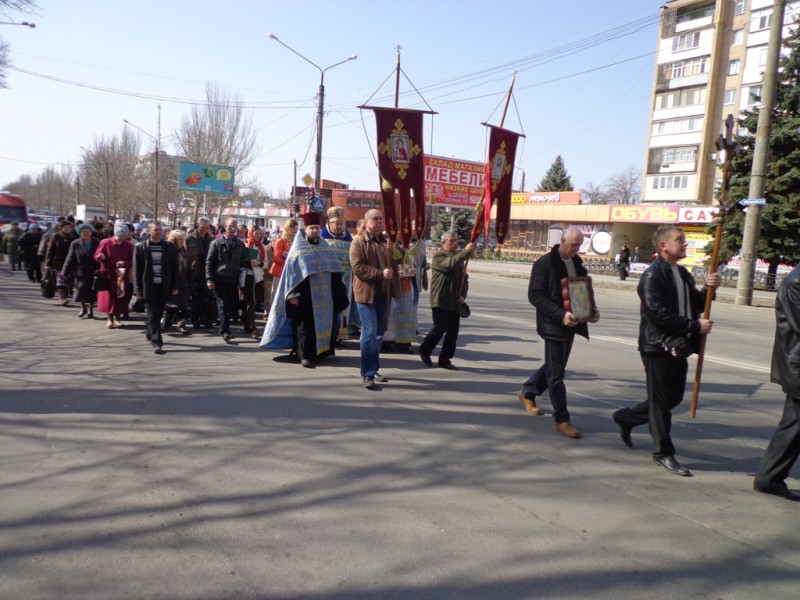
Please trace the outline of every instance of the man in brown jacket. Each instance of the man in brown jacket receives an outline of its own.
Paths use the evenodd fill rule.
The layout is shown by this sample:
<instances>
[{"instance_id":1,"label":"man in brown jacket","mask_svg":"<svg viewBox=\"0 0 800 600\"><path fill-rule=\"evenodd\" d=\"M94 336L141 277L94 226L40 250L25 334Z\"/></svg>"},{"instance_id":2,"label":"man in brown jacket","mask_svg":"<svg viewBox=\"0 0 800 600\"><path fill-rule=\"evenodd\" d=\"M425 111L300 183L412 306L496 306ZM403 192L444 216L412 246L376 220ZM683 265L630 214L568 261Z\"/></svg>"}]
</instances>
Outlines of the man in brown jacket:
<instances>
[{"instance_id":1,"label":"man in brown jacket","mask_svg":"<svg viewBox=\"0 0 800 600\"><path fill-rule=\"evenodd\" d=\"M350 246L350 261L353 273L353 293L361 323L360 350L361 354L360 369L365 388L373 389L376 382L385 382L388 380L379 374L379 355L382 337L385 330L385 317L393 290L400 288L392 283L396 276L392 258L393 243L383 236L384 221L383 214L378 209L371 209L366 214L367 228L363 235L356 236Z\"/></svg>"}]
</instances>

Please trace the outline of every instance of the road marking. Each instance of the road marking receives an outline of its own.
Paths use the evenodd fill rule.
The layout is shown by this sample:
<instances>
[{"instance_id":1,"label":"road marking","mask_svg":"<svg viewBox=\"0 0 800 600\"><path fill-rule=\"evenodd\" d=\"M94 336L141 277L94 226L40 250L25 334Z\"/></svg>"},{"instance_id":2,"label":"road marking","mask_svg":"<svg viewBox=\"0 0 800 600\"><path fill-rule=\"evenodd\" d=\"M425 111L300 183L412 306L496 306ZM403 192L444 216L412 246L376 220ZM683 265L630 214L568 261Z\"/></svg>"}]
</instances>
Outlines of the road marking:
<instances>
[{"instance_id":1,"label":"road marking","mask_svg":"<svg viewBox=\"0 0 800 600\"><path fill-rule=\"evenodd\" d=\"M729 359L707 354L703 357L705 361L759 373L770 373L770 367ZM532 324L531 320L523 320L473 311L472 315L478 317L522 325L531 326ZM623 345L636 347L639 343L635 340L616 337L592 334L590 338L594 339Z\"/></svg>"}]
</instances>

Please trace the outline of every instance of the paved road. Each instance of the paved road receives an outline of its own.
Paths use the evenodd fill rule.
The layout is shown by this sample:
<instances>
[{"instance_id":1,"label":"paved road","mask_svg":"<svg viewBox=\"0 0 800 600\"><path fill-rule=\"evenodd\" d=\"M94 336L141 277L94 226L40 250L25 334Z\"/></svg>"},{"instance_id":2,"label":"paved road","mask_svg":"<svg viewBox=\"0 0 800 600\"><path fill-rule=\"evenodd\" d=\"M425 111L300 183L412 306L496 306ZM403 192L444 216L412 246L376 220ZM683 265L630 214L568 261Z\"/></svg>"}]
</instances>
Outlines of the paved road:
<instances>
[{"instance_id":1,"label":"paved road","mask_svg":"<svg viewBox=\"0 0 800 600\"><path fill-rule=\"evenodd\" d=\"M355 345L313 371L280 362L249 339L227 347L212 335L167 336L165 357L154 356L143 338L141 319L118 331L75 318L77 310L57 307L0 264L0 315L4 328L0 365L0 503L0 599L217 598L334 599L398 598L719 599L797 599L800 588L800 506L751 492L752 476L778 418L783 397L767 378L774 320L771 309L716 304L698 418L692 421L683 406L675 416L674 435L680 459L696 473L692 479L677 478L651 463L649 438L644 431L634 434L635 449L624 448L609 415L614 409L643 397L643 372L635 347L638 307L632 289L597 288L602 320L592 328L592 341L577 340L568 375L570 409L584 439L570 440L554 434L550 417L527 417L514 395L521 380L539 364L543 346L534 333L523 280L474 271L471 281L472 316L463 323L456 372L424 368L417 356L385 355L382 372L392 380L374 392L361 388ZM423 298L421 329L430 327L429 313Z\"/></svg>"}]
</instances>

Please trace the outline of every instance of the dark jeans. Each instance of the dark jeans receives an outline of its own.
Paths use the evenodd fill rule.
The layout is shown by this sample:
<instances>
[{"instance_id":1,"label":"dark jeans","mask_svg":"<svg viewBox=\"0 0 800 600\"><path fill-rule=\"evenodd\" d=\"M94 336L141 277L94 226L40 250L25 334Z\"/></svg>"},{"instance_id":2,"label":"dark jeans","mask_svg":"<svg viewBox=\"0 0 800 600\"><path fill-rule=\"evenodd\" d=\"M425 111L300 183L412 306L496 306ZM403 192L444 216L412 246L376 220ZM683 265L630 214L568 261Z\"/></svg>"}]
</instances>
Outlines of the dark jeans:
<instances>
[{"instance_id":1,"label":"dark jeans","mask_svg":"<svg viewBox=\"0 0 800 600\"><path fill-rule=\"evenodd\" d=\"M360 356L360 369L362 377L373 377L380 369L380 350L386 322L386 298L384 294L375 293L374 304L357 303L357 307L361 321Z\"/></svg>"},{"instance_id":2,"label":"dark jeans","mask_svg":"<svg viewBox=\"0 0 800 600\"><path fill-rule=\"evenodd\" d=\"M522 391L525 396L539 396L547 389L553 409L553 416L556 423L569 422L570 416L567 407L566 389L564 382L566 366L570 355L574 339L574 334L570 333L565 341L545 340L545 363L522 385Z\"/></svg>"},{"instance_id":3,"label":"dark jeans","mask_svg":"<svg viewBox=\"0 0 800 600\"><path fill-rule=\"evenodd\" d=\"M438 308L432 308L432 314L433 326L423 341L420 346L420 353L430 355L444 335L444 341L438 359L440 365L448 365L455 353L460 324L460 315L456 312Z\"/></svg>"},{"instance_id":4,"label":"dark jeans","mask_svg":"<svg viewBox=\"0 0 800 600\"><path fill-rule=\"evenodd\" d=\"M214 284L219 323L218 334L223 335L230 332L230 322L232 317L238 309L239 300L238 289L238 282L227 282L215 281Z\"/></svg>"},{"instance_id":5,"label":"dark jeans","mask_svg":"<svg viewBox=\"0 0 800 600\"><path fill-rule=\"evenodd\" d=\"M160 322L163 314L167 298L165 293L160 285L154 285L151 297L145 300L145 306L147 325L147 339L151 342L154 347L161 347L163 342Z\"/></svg>"},{"instance_id":6,"label":"dark jeans","mask_svg":"<svg viewBox=\"0 0 800 600\"><path fill-rule=\"evenodd\" d=\"M214 314L216 310L216 305L212 293L208 290L206 281L204 276L200 276L195 278L194 288L191 295L191 318L194 325L210 325L214 320Z\"/></svg>"},{"instance_id":7,"label":"dark jeans","mask_svg":"<svg viewBox=\"0 0 800 600\"><path fill-rule=\"evenodd\" d=\"M674 357L666 352L641 354L646 376L647 399L632 407L617 411L613 416L618 423L633 427L648 423L654 445L653 457L662 458L675 455L675 449L670 436L671 424L671 411L681 403L684 393L688 368L687 360Z\"/></svg>"},{"instance_id":8,"label":"dark jeans","mask_svg":"<svg viewBox=\"0 0 800 600\"><path fill-rule=\"evenodd\" d=\"M39 282L42 280L42 274L40 261L39 261L37 256L35 259L26 260L25 266L26 266L28 276L30 281L34 281Z\"/></svg>"},{"instance_id":9,"label":"dark jeans","mask_svg":"<svg viewBox=\"0 0 800 600\"><path fill-rule=\"evenodd\" d=\"M783 487L791 469L800 455L800 398L793 398L787 395L781 420L767 448L754 480L754 485L760 488Z\"/></svg>"}]
</instances>

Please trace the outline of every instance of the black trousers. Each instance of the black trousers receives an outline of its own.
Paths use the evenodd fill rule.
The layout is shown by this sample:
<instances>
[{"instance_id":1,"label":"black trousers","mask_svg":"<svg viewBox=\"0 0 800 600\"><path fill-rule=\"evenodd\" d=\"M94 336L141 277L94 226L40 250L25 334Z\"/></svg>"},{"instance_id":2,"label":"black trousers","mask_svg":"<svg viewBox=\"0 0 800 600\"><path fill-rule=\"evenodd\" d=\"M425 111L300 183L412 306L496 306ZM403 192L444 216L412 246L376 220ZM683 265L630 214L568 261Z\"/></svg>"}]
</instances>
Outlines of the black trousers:
<instances>
[{"instance_id":1,"label":"black trousers","mask_svg":"<svg viewBox=\"0 0 800 600\"><path fill-rule=\"evenodd\" d=\"M785 485L785 480L800 454L800 398L794 398L787 395L781 420L768 446L755 477L754 483L755 487L766 488L776 486L781 487Z\"/></svg>"},{"instance_id":2,"label":"black trousers","mask_svg":"<svg viewBox=\"0 0 800 600\"><path fill-rule=\"evenodd\" d=\"M239 299L239 291L238 282L227 282L215 281L214 284L219 323L218 334L223 335L230 332L230 323L232 317L238 309Z\"/></svg>"},{"instance_id":3,"label":"black trousers","mask_svg":"<svg viewBox=\"0 0 800 600\"><path fill-rule=\"evenodd\" d=\"M147 323L147 338L155 348L162 346L162 335L160 322L163 315L164 309L166 302L166 294L160 285L154 285L151 297L145 300L145 307Z\"/></svg>"},{"instance_id":4,"label":"black trousers","mask_svg":"<svg viewBox=\"0 0 800 600\"><path fill-rule=\"evenodd\" d=\"M449 364L455 353L460 324L460 315L456 312L438 308L432 308L432 314L433 326L425 338L420 346L420 352L430 355L444 335L444 340L442 344L442 348L438 358L438 363L441 365Z\"/></svg>"},{"instance_id":5,"label":"black trousers","mask_svg":"<svg viewBox=\"0 0 800 600\"><path fill-rule=\"evenodd\" d=\"M211 325L215 319L216 307L213 294L208 290L206 280L204 274L199 276L195 276L190 302L191 312L191 317L193 324L197 326L206 325Z\"/></svg>"},{"instance_id":6,"label":"black trousers","mask_svg":"<svg viewBox=\"0 0 800 600\"><path fill-rule=\"evenodd\" d=\"M615 413L614 418L619 423L634 427L648 422L654 445L653 456L657 459L675 455L675 449L670 436L671 426L671 411L682 402L685 389L688 366L687 360L674 357L666 352L641 354L646 376L647 399L631 408L623 409Z\"/></svg>"}]
</instances>

